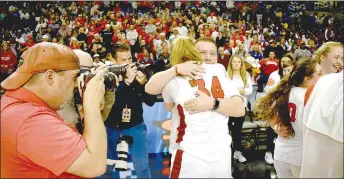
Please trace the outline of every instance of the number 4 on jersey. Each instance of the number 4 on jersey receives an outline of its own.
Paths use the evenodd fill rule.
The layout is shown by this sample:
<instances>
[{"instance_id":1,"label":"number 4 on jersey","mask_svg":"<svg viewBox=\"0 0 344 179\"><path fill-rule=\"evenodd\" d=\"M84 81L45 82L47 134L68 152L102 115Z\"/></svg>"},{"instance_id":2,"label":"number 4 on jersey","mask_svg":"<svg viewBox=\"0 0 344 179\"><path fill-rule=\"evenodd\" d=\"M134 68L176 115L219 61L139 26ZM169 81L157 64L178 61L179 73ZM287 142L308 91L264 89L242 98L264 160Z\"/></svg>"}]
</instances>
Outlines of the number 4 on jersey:
<instances>
[{"instance_id":1,"label":"number 4 on jersey","mask_svg":"<svg viewBox=\"0 0 344 179\"><path fill-rule=\"evenodd\" d=\"M211 91L212 96L215 98L224 98L224 91L222 89L221 85L217 76L214 76L212 80ZM192 87L198 86L198 89L203 92L209 96L211 96L209 91L205 88L205 83L203 79L199 79L197 80L190 80L189 82Z\"/></svg>"}]
</instances>

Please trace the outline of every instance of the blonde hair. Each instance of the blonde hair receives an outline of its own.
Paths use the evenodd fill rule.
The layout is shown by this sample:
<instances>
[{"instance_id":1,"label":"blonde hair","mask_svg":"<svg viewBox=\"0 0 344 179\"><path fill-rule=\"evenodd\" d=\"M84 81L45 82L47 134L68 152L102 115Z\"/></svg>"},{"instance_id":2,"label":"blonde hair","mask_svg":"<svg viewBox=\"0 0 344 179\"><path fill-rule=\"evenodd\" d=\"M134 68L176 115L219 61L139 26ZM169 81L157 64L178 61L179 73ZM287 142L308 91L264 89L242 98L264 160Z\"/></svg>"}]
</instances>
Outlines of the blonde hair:
<instances>
[{"instance_id":1,"label":"blonde hair","mask_svg":"<svg viewBox=\"0 0 344 179\"><path fill-rule=\"evenodd\" d=\"M335 42L331 41L325 43L314 52L313 59L319 63L317 64L321 64L323 62L321 58L322 55L326 56L331 52L333 47L342 47L343 49L343 45L339 42Z\"/></svg>"},{"instance_id":2,"label":"blonde hair","mask_svg":"<svg viewBox=\"0 0 344 179\"><path fill-rule=\"evenodd\" d=\"M230 60L228 64L228 76L232 81L233 79L233 75L232 62L234 58L239 58L241 60L240 75L243 81L245 87L247 84L247 73L245 65L245 63L242 57L237 55L233 55Z\"/></svg>"},{"instance_id":3,"label":"blonde hair","mask_svg":"<svg viewBox=\"0 0 344 179\"><path fill-rule=\"evenodd\" d=\"M203 62L203 60L200 54L195 47L195 46L192 39L190 37L186 37L182 36L183 37L179 37L173 41L171 48L171 62L172 66L183 63L189 61L194 61Z\"/></svg>"}]
</instances>

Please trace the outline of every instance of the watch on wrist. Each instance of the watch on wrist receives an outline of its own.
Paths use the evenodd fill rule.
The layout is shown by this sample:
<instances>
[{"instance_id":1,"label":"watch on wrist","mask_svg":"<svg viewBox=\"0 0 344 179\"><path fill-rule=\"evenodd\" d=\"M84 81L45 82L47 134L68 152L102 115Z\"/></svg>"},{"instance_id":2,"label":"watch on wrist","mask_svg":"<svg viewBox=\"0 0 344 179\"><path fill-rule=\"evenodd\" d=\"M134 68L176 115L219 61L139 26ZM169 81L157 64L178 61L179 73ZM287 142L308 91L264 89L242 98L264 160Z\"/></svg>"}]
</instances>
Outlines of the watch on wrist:
<instances>
[{"instance_id":1,"label":"watch on wrist","mask_svg":"<svg viewBox=\"0 0 344 179\"><path fill-rule=\"evenodd\" d=\"M217 110L219 107L220 102L216 97L214 100L213 110Z\"/></svg>"}]
</instances>

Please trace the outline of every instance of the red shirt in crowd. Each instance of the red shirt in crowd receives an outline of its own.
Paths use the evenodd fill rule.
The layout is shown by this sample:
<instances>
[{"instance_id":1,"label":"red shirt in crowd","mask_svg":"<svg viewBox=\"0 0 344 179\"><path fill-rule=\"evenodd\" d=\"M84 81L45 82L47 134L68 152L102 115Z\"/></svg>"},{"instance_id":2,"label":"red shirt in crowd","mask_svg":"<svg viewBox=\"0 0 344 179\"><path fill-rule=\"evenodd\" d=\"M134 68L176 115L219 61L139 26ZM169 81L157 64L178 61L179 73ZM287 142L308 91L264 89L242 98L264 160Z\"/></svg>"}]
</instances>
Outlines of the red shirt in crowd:
<instances>
[{"instance_id":1,"label":"red shirt in crowd","mask_svg":"<svg viewBox=\"0 0 344 179\"><path fill-rule=\"evenodd\" d=\"M143 30L138 26L135 27L135 28L139 36L141 35L144 30Z\"/></svg>"},{"instance_id":2,"label":"red shirt in crowd","mask_svg":"<svg viewBox=\"0 0 344 179\"><path fill-rule=\"evenodd\" d=\"M100 33L96 30L92 30L94 31L89 31L87 35L88 36L87 40L87 44L91 44L94 38L94 35L92 35L89 33L98 34Z\"/></svg>"},{"instance_id":3,"label":"red shirt in crowd","mask_svg":"<svg viewBox=\"0 0 344 179\"><path fill-rule=\"evenodd\" d=\"M3 74L9 73L8 72L9 69L12 69L13 73L17 64L17 60L16 57L12 51L8 49L9 50L2 50L0 53L0 60L1 58L0 64L1 68L0 72Z\"/></svg>"},{"instance_id":4,"label":"red shirt in crowd","mask_svg":"<svg viewBox=\"0 0 344 179\"><path fill-rule=\"evenodd\" d=\"M225 68L227 71L229 60L230 60L229 55L224 55L223 59L219 54L218 57L217 63L218 63L222 64Z\"/></svg>"},{"instance_id":5,"label":"red shirt in crowd","mask_svg":"<svg viewBox=\"0 0 344 179\"><path fill-rule=\"evenodd\" d=\"M141 54L139 59L139 55L138 53L138 58L137 58L140 63L145 64L154 64L154 61L151 59L149 57L147 61L145 61L143 55L142 56Z\"/></svg>"},{"instance_id":6,"label":"red shirt in crowd","mask_svg":"<svg viewBox=\"0 0 344 179\"><path fill-rule=\"evenodd\" d=\"M63 121L63 119L42 100L32 92L23 88L11 91L7 91L1 100L1 178L81 178L65 172L76 160L86 148L86 143L81 135L76 129L71 127Z\"/></svg>"},{"instance_id":7,"label":"red shirt in crowd","mask_svg":"<svg viewBox=\"0 0 344 179\"><path fill-rule=\"evenodd\" d=\"M106 19L102 19L100 23L101 23L102 26L103 24L104 28L107 23L108 25L108 20Z\"/></svg>"},{"instance_id":8,"label":"red shirt in crowd","mask_svg":"<svg viewBox=\"0 0 344 179\"><path fill-rule=\"evenodd\" d=\"M31 47L35 45L36 44L32 39L31 41L27 41L23 44L24 46Z\"/></svg>"},{"instance_id":9,"label":"red shirt in crowd","mask_svg":"<svg viewBox=\"0 0 344 179\"><path fill-rule=\"evenodd\" d=\"M268 75L268 76L273 72L277 70L278 70L278 61L279 60L275 59L266 58L259 61L260 66L261 64L260 70L264 71L263 72L263 74Z\"/></svg>"},{"instance_id":10,"label":"red shirt in crowd","mask_svg":"<svg viewBox=\"0 0 344 179\"><path fill-rule=\"evenodd\" d=\"M116 6L113 11L114 11L114 15L115 14L120 11L121 11L121 9L118 5L118 7Z\"/></svg>"},{"instance_id":11,"label":"red shirt in crowd","mask_svg":"<svg viewBox=\"0 0 344 179\"><path fill-rule=\"evenodd\" d=\"M243 44L244 40L244 36L240 35L239 34L239 38L237 39L236 38L235 34L234 36L232 36L231 40L235 41L234 42L233 48L234 47L236 47L237 46L236 41L237 40L240 40Z\"/></svg>"},{"instance_id":12,"label":"red shirt in crowd","mask_svg":"<svg viewBox=\"0 0 344 179\"><path fill-rule=\"evenodd\" d=\"M80 45L76 45L70 44L69 47L71 49L80 49Z\"/></svg>"},{"instance_id":13,"label":"red shirt in crowd","mask_svg":"<svg viewBox=\"0 0 344 179\"><path fill-rule=\"evenodd\" d=\"M80 24L77 26L84 26L85 24L85 19L82 17L78 17L75 22L75 24Z\"/></svg>"},{"instance_id":14,"label":"red shirt in crowd","mask_svg":"<svg viewBox=\"0 0 344 179\"><path fill-rule=\"evenodd\" d=\"M149 38L150 40L150 35L143 30L141 34L143 41L144 39L147 44L148 44Z\"/></svg>"}]
</instances>

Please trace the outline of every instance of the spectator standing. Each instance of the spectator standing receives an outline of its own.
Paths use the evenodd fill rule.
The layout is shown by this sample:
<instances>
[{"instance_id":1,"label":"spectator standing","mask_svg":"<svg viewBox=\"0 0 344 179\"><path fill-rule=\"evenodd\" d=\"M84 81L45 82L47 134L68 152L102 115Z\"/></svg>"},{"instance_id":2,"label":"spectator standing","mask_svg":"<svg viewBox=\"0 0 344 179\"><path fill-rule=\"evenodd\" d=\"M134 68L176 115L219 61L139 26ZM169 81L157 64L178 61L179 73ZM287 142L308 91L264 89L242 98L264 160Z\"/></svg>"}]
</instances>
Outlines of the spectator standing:
<instances>
[{"instance_id":1,"label":"spectator standing","mask_svg":"<svg viewBox=\"0 0 344 179\"><path fill-rule=\"evenodd\" d=\"M149 34L152 34L154 30L155 32L156 28L156 26L152 23L154 22L152 19L148 21L148 23L145 27L145 32Z\"/></svg>"},{"instance_id":2,"label":"spectator standing","mask_svg":"<svg viewBox=\"0 0 344 179\"><path fill-rule=\"evenodd\" d=\"M232 84L237 88L240 93L244 98L244 103L246 109L247 106L247 98L252 92L252 84L251 77L247 71L246 70L245 64L243 58L244 57L233 55L235 56L232 56L229 64L228 65L228 76L231 80ZM246 158L242 155L242 149L241 145L242 135L242 130L243 124L245 120L245 114L244 116L236 117L229 117L228 125L229 129L230 132L231 130L231 135L233 138L233 142L234 154L233 158L239 160L240 163L246 162Z\"/></svg>"},{"instance_id":3,"label":"spectator standing","mask_svg":"<svg viewBox=\"0 0 344 179\"><path fill-rule=\"evenodd\" d=\"M169 43L172 44L174 40L180 36L179 33L178 29L176 28L173 29L173 33L169 38Z\"/></svg>"},{"instance_id":4,"label":"spectator standing","mask_svg":"<svg viewBox=\"0 0 344 179\"><path fill-rule=\"evenodd\" d=\"M182 22L179 22L177 29L180 36L188 36L188 29L184 26Z\"/></svg>"},{"instance_id":5,"label":"spectator standing","mask_svg":"<svg viewBox=\"0 0 344 179\"><path fill-rule=\"evenodd\" d=\"M126 38L129 40L131 49L132 49L132 53L136 53L138 50L135 46L136 43L138 39L138 34L136 30L134 29L134 25L130 25L130 28L126 35Z\"/></svg>"},{"instance_id":6,"label":"spectator standing","mask_svg":"<svg viewBox=\"0 0 344 179\"><path fill-rule=\"evenodd\" d=\"M264 84L265 86L271 73L277 70L278 68L278 61L275 57L275 53L274 51L270 51L269 58L266 58L260 61L259 62L260 66L261 64L260 71L261 69L261 74L257 82L258 82L258 92L263 92Z\"/></svg>"},{"instance_id":7,"label":"spectator standing","mask_svg":"<svg viewBox=\"0 0 344 179\"><path fill-rule=\"evenodd\" d=\"M2 46L0 54L1 62L0 61L1 73L1 81L3 81L6 77L14 72L17 64L17 60L15 55L11 50L9 47L9 45L5 40L2 44Z\"/></svg>"},{"instance_id":8,"label":"spectator standing","mask_svg":"<svg viewBox=\"0 0 344 179\"><path fill-rule=\"evenodd\" d=\"M263 56L261 52L260 46L258 44L254 44L256 45L253 45L253 48L251 52L250 53L251 56L256 59L260 60L264 57Z\"/></svg>"},{"instance_id":9,"label":"spectator standing","mask_svg":"<svg viewBox=\"0 0 344 179\"><path fill-rule=\"evenodd\" d=\"M224 49L223 47L219 47L218 50L218 56L217 63L218 63L222 64L225 68L227 71L229 61L230 59L230 55L224 53Z\"/></svg>"},{"instance_id":10,"label":"spectator standing","mask_svg":"<svg viewBox=\"0 0 344 179\"><path fill-rule=\"evenodd\" d=\"M105 28L101 33L102 39L103 37L103 42L105 47L110 49L112 43L112 39L113 33L111 29L110 30L111 26L110 24L106 24L105 27Z\"/></svg>"},{"instance_id":11,"label":"spectator standing","mask_svg":"<svg viewBox=\"0 0 344 179\"><path fill-rule=\"evenodd\" d=\"M304 41L302 41L300 45L300 49L299 47L297 50L295 50L294 54L294 58L297 62L300 58L305 57L311 57L312 55L312 53L307 49Z\"/></svg>"}]
</instances>

